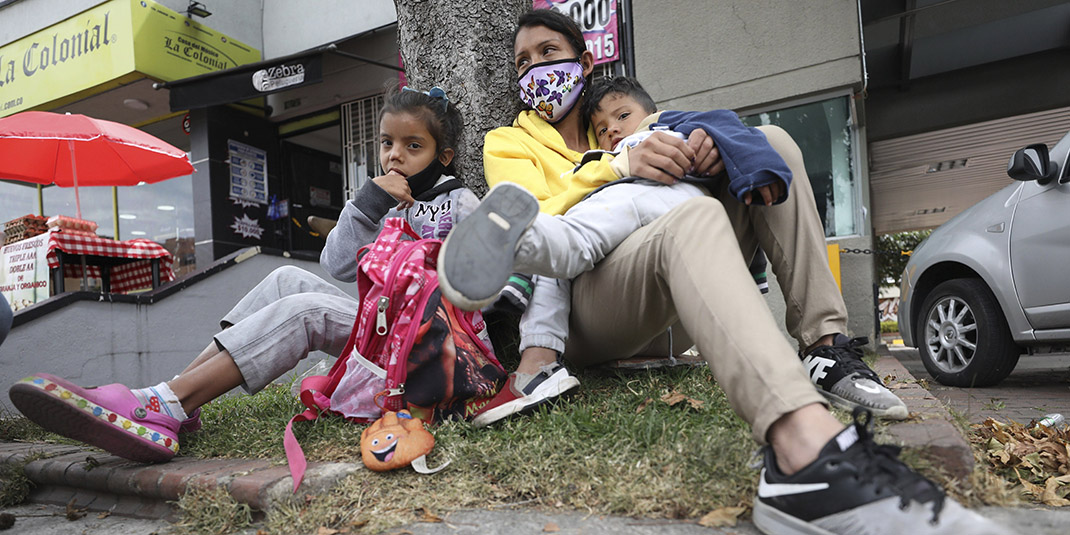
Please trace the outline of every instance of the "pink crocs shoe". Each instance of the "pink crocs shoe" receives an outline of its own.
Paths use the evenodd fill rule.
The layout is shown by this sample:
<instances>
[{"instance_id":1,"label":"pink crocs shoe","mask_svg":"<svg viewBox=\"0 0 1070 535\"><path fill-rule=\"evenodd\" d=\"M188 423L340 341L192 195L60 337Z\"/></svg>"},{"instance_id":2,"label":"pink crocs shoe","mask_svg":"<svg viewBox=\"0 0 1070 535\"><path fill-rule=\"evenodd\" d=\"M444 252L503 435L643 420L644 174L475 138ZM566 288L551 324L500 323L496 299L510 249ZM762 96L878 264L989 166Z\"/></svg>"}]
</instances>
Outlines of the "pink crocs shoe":
<instances>
[{"instance_id":1,"label":"pink crocs shoe","mask_svg":"<svg viewBox=\"0 0 1070 535\"><path fill-rule=\"evenodd\" d=\"M178 431L180 433L190 433L195 432L201 429L202 425L200 417L201 411L199 407L188 415L186 419L182 421Z\"/></svg>"},{"instance_id":2,"label":"pink crocs shoe","mask_svg":"<svg viewBox=\"0 0 1070 535\"><path fill-rule=\"evenodd\" d=\"M178 451L177 431L181 424L176 418L144 409L126 386L114 384L84 389L58 377L41 373L23 379L9 389L9 397L17 409L30 420L50 431L103 449L118 456L140 462L160 462L170 460Z\"/></svg>"}]
</instances>

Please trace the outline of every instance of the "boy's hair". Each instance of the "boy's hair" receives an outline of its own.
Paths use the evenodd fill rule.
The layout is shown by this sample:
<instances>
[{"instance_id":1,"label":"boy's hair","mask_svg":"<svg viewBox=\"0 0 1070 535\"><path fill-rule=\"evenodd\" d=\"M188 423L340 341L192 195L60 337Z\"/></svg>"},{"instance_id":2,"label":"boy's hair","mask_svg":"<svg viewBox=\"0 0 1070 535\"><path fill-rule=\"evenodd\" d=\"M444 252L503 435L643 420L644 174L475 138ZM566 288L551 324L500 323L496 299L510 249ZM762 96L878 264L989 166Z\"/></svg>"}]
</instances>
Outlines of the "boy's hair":
<instances>
[{"instance_id":1,"label":"boy's hair","mask_svg":"<svg viewBox=\"0 0 1070 535\"><path fill-rule=\"evenodd\" d=\"M448 148L458 152L457 146L463 127L463 121L459 112L453 102L449 102L448 95L441 98L432 97L422 91L412 90L402 90L392 83L384 95L384 102L379 117L379 121L387 113L408 113L423 120L428 131L432 136L436 145L436 156ZM453 160L445 167L448 174L456 174Z\"/></svg>"},{"instance_id":2,"label":"boy's hair","mask_svg":"<svg viewBox=\"0 0 1070 535\"><path fill-rule=\"evenodd\" d=\"M543 26L564 36L572 48L576 56L580 56L586 49L585 41L581 30L571 18L557 11L550 9L537 9L520 15L517 26L514 32L512 41L515 45L517 36L521 29L538 26Z\"/></svg>"},{"instance_id":3,"label":"boy's hair","mask_svg":"<svg viewBox=\"0 0 1070 535\"><path fill-rule=\"evenodd\" d=\"M632 98L650 115L658 110L652 98L634 78L621 76L610 78L601 78L595 81L587 90L587 96L582 105L582 114L589 121L595 112L601 111L601 101L610 95L617 94L624 95Z\"/></svg>"}]
</instances>

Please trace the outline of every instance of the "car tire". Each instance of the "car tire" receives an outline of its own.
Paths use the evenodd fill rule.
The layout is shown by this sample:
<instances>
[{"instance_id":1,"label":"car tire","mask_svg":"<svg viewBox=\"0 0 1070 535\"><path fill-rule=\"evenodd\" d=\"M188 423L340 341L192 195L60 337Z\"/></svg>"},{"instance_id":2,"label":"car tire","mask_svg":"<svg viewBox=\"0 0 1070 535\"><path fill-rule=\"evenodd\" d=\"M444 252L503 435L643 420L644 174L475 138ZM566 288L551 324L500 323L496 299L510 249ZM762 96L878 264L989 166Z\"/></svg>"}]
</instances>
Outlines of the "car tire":
<instances>
[{"instance_id":1,"label":"car tire","mask_svg":"<svg viewBox=\"0 0 1070 535\"><path fill-rule=\"evenodd\" d=\"M993 293L981 279L968 278L945 281L934 288L921 306L916 332L919 354L927 371L941 384L959 387L983 387L997 384L1009 375L1023 352L1013 339L1002 311Z\"/></svg>"}]
</instances>

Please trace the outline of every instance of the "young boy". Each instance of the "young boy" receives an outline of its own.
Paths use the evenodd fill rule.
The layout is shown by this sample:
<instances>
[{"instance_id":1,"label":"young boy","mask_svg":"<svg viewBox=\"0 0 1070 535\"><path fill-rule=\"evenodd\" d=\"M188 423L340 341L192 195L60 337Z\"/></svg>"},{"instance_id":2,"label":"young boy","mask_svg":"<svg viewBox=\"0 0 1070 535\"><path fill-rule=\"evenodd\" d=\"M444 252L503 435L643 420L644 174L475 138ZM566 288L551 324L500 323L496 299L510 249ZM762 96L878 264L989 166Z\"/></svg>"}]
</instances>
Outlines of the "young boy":
<instances>
[{"instance_id":1,"label":"young boy","mask_svg":"<svg viewBox=\"0 0 1070 535\"><path fill-rule=\"evenodd\" d=\"M684 138L699 127L713 138L724 162L730 193L741 202L750 202L752 193L765 185L781 194L776 198L762 197L766 205L785 201L792 176L789 168L760 131L744 126L733 112L725 110L706 112L657 112L652 99L637 82L628 78L613 78L593 85L582 109L594 128L601 151L590 151L578 165L600 157L611 148L618 153L613 165L623 164L621 178L596 189L562 216L539 214L538 202L530 193L515 184L501 183L490 192L473 215L453 228L440 253L439 277L444 296L460 308L477 309L495 298L512 271L536 274L536 287L530 306L520 320L521 349L540 347L563 353L567 337L571 279L595 266L629 235L689 198L704 195L723 178L685 176L672 185L627 175L627 151L657 131ZM483 426L539 404L579 384L562 365L545 366L536 376L511 374L505 387L473 421ZM868 373L853 373L847 383L866 382L864 390L872 399L854 401L835 399L840 404L863 404L882 417L903 418L908 414L901 401L880 384L878 376L867 368Z\"/></svg>"}]
</instances>

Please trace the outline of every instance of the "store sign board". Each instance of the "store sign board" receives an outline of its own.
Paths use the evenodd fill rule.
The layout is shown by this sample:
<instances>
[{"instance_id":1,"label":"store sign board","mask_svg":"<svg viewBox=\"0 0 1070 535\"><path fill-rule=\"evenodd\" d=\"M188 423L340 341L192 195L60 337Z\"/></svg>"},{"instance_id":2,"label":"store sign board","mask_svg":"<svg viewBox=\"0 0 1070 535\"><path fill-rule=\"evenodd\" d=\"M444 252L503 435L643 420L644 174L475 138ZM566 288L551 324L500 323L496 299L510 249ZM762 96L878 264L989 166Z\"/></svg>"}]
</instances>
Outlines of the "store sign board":
<instances>
[{"instance_id":1,"label":"store sign board","mask_svg":"<svg viewBox=\"0 0 1070 535\"><path fill-rule=\"evenodd\" d=\"M0 292L16 311L48 298L50 293L49 267L46 259L48 234L44 234L0 247Z\"/></svg>"},{"instance_id":2,"label":"store sign board","mask_svg":"<svg viewBox=\"0 0 1070 535\"><path fill-rule=\"evenodd\" d=\"M151 1L125 0L130 3L131 15L135 38L135 67L137 71L158 80L171 81L258 62L261 56L258 50L191 18Z\"/></svg>"},{"instance_id":3,"label":"store sign board","mask_svg":"<svg viewBox=\"0 0 1070 535\"><path fill-rule=\"evenodd\" d=\"M111 0L0 48L0 117L36 108L55 100L82 92L89 94L107 89L109 84L128 76L147 76L162 80L175 80L260 60L259 51L149 0Z\"/></svg>"},{"instance_id":4,"label":"store sign board","mask_svg":"<svg viewBox=\"0 0 1070 535\"><path fill-rule=\"evenodd\" d=\"M130 16L129 0L112 0L0 48L0 117L27 110L61 97L84 90L120 77L134 70L134 42Z\"/></svg>"},{"instance_id":5,"label":"store sign board","mask_svg":"<svg viewBox=\"0 0 1070 535\"><path fill-rule=\"evenodd\" d=\"M569 16L581 27L587 48L594 56L595 64L607 63L618 60L620 56L619 28L617 10L617 0L533 0L533 7L537 9L550 8Z\"/></svg>"},{"instance_id":6,"label":"store sign board","mask_svg":"<svg viewBox=\"0 0 1070 535\"><path fill-rule=\"evenodd\" d=\"M237 69L201 80L182 81L170 86L170 106L173 111L194 109L250 99L285 90L321 82L322 78L322 52L316 52L306 56L289 58L274 62L263 62L257 65Z\"/></svg>"}]
</instances>

